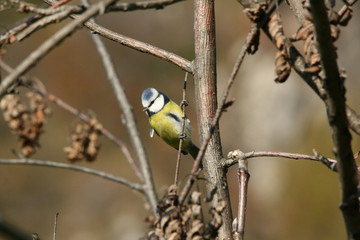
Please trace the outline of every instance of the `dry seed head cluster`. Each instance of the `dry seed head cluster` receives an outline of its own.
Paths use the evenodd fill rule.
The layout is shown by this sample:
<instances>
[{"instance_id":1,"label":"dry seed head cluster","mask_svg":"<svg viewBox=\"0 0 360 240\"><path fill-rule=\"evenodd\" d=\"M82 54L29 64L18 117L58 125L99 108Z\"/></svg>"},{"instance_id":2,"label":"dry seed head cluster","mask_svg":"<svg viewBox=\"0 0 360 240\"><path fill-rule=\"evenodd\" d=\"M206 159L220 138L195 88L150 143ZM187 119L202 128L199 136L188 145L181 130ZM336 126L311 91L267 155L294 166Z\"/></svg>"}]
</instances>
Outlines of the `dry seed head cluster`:
<instances>
[{"instance_id":1,"label":"dry seed head cluster","mask_svg":"<svg viewBox=\"0 0 360 240\"><path fill-rule=\"evenodd\" d=\"M101 134L102 126L94 117L90 122L86 122L80 121L76 123L72 132L71 137L71 145L64 148L65 153L67 153L67 158L72 162L78 161L84 159L88 161L93 161L98 154L100 147L99 137Z\"/></svg>"},{"instance_id":2,"label":"dry seed head cluster","mask_svg":"<svg viewBox=\"0 0 360 240\"><path fill-rule=\"evenodd\" d=\"M42 127L46 121L46 117L50 114L50 110L46 104L42 95L32 92L27 92L26 96L28 100L28 104L26 105L21 102L21 97L17 94L7 94L2 98L0 103L0 107L3 112L3 116L5 120L8 124L12 131L12 133L18 136L18 140L22 155L29 157L35 153L38 146L39 148L39 138L42 132Z\"/></svg>"},{"instance_id":3,"label":"dry seed head cluster","mask_svg":"<svg viewBox=\"0 0 360 240\"><path fill-rule=\"evenodd\" d=\"M209 223L204 223L204 219L202 217L201 192L193 191L187 204L181 205L179 204L178 197L175 186L171 186L169 189L167 194L160 200L158 205L157 220L152 222L151 223L151 230L148 232L147 239L152 240L204 240L217 239L218 231L222 224L222 219L221 215L225 207L225 202L220 200L216 203L214 207L210 207L209 213L211 215Z\"/></svg>"},{"instance_id":4,"label":"dry seed head cluster","mask_svg":"<svg viewBox=\"0 0 360 240\"><path fill-rule=\"evenodd\" d=\"M277 12L270 18L269 25L269 32L278 50L276 54L275 63L276 67L275 72L276 73L275 82L285 82L289 76L291 71L291 68L287 61L288 55L287 50L285 46L285 42L287 39L284 33L280 17ZM255 24L259 24L263 20L267 10L269 6L269 2L268 1L264 2L256 3L255 7L247 8L243 9L245 13L251 21ZM248 54L253 54L257 51L259 43L260 32L259 29L256 35L255 34L248 50Z\"/></svg>"},{"instance_id":5,"label":"dry seed head cluster","mask_svg":"<svg viewBox=\"0 0 360 240\"><path fill-rule=\"evenodd\" d=\"M307 1L303 1L303 6L305 10L305 19L303 23L297 31L291 38L292 41L304 41L305 62L309 65L304 71L315 74L317 74L321 71L320 54L317 46L314 26L311 12L310 5ZM331 36L335 47L335 41L338 39L340 32L339 24L341 26L346 26L352 17L352 10L351 6L345 6L338 11L340 12L336 12L330 7L327 8L327 11L330 24Z\"/></svg>"},{"instance_id":6,"label":"dry seed head cluster","mask_svg":"<svg viewBox=\"0 0 360 240\"><path fill-rule=\"evenodd\" d=\"M259 24L263 19L265 15L268 8L268 1L264 2L256 3L254 7L248 7L243 10L244 12L247 16L253 23L255 25ZM247 49L247 53L250 54L255 54L257 51L259 47L260 39L260 30L257 28L256 32L252 38L253 39L248 39L245 41L249 42L249 46Z\"/></svg>"}]
</instances>

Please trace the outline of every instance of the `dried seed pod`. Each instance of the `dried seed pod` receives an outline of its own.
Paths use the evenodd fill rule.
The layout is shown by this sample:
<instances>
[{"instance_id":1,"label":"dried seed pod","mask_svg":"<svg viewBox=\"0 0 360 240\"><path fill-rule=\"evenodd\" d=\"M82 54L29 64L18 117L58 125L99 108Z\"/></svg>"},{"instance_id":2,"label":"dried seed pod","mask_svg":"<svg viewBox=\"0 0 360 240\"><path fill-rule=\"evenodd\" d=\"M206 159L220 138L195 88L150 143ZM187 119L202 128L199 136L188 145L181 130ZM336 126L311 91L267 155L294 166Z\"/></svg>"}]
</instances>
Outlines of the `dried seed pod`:
<instances>
[{"instance_id":1,"label":"dried seed pod","mask_svg":"<svg viewBox=\"0 0 360 240\"><path fill-rule=\"evenodd\" d=\"M277 51L275 59L275 70L276 76L274 80L277 83L281 83L285 82L288 78L291 72L291 68L289 64L285 58L283 53L281 52L283 51Z\"/></svg>"},{"instance_id":2,"label":"dried seed pod","mask_svg":"<svg viewBox=\"0 0 360 240\"><path fill-rule=\"evenodd\" d=\"M308 37L314 33L314 25L309 21L304 21L302 25L301 25L297 31L290 39L292 41L306 40Z\"/></svg>"},{"instance_id":3,"label":"dried seed pod","mask_svg":"<svg viewBox=\"0 0 360 240\"><path fill-rule=\"evenodd\" d=\"M70 146L65 147L64 150L67 155L68 160L72 162L78 161L84 159L84 158L88 161L93 161L97 157L101 144L100 146L99 138L101 134L102 125L94 118L88 123L81 121L77 122L75 125L71 135L71 142Z\"/></svg>"},{"instance_id":4,"label":"dried seed pod","mask_svg":"<svg viewBox=\"0 0 360 240\"><path fill-rule=\"evenodd\" d=\"M274 13L271 17L271 18L269 22L269 32L272 37L272 39L278 49L275 59L275 72L276 76L275 78L275 82L280 83L281 83L285 82L288 78L291 72L291 68L287 61L288 55L287 51L285 46L286 46L287 37L285 35L279 14L278 13Z\"/></svg>"},{"instance_id":5,"label":"dried seed pod","mask_svg":"<svg viewBox=\"0 0 360 240\"><path fill-rule=\"evenodd\" d=\"M36 148L39 147L39 138L42 132L43 125L46 121L46 118L51 112L46 103L42 95L32 92L27 92L26 95L28 102L26 105L22 103L19 95L15 94L10 94L6 95L1 99L0 106L3 112L4 119L8 124L12 131L12 133L18 136L18 142L21 149L21 153L26 157L30 157L32 155L36 152Z\"/></svg>"},{"instance_id":6,"label":"dried seed pod","mask_svg":"<svg viewBox=\"0 0 360 240\"><path fill-rule=\"evenodd\" d=\"M308 1L303 1L302 3L305 10L305 20L302 25L292 37L291 40L296 41L303 40L304 42L305 61L309 66L303 71L315 74L319 74L321 70L320 56L316 42L316 37L314 33L314 29L313 20L310 7ZM345 6L337 12L333 11L332 4L327 4L327 13L330 25L331 35L332 39L334 43L334 47L336 48L335 41L339 38L340 30L339 25L343 26L347 25L349 21L352 17L352 8L349 6Z\"/></svg>"}]
</instances>

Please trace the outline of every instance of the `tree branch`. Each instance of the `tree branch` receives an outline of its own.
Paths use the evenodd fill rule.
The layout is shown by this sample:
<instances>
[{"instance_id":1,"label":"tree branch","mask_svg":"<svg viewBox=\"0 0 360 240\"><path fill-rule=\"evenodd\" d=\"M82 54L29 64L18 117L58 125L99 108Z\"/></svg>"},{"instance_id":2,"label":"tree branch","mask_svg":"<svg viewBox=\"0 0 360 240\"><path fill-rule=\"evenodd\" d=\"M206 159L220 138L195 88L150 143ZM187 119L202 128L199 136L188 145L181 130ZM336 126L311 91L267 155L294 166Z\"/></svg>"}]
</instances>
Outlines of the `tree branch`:
<instances>
[{"instance_id":1,"label":"tree branch","mask_svg":"<svg viewBox=\"0 0 360 240\"><path fill-rule=\"evenodd\" d=\"M247 199L247 194L248 184L250 177L248 170L247 160L244 154L240 150L236 150L229 153L228 157L238 162L238 174L237 172L238 178L238 214L235 223L236 226L233 226L234 236L235 240L244 240L245 228L246 217Z\"/></svg>"},{"instance_id":2,"label":"tree branch","mask_svg":"<svg viewBox=\"0 0 360 240\"><path fill-rule=\"evenodd\" d=\"M148 1L135 2L123 3L117 3L111 6L106 10L109 11L125 11L123 12L130 11L138 10L157 9L162 9L167 6L174 4L178 2L185 1L183 0L152 0Z\"/></svg>"},{"instance_id":3,"label":"tree branch","mask_svg":"<svg viewBox=\"0 0 360 240\"><path fill-rule=\"evenodd\" d=\"M12 43L18 40L18 38L14 36L16 35L27 28L32 24L36 22L40 19L41 19L42 15L38 14L25 19L19 24L18 24L10 29L11 30L6 31L4 34L0 35L0 46L6 43ZM66 4L66 3L71 0L62 0L58 2L56 3L58 4L53 5L46 9L44 11L49 10L57 8L62 5Z\"/></svg>"},{"instance_id":4,"label":"tree branch","mask_svg":"<svg viewBox=\"0 0 360 240\"><path fill-rule=\"evenodd\" d=\"M234 82L238 72L246 54L258 32L258 28L255 24L250 30L246 38L246 40L238 57L234 66L231 74L228 80L227 85L223 92L222 96L221 101L218 107L217 107L215 115L211 121L211 124L202 142L198 156L194 163L190 176L186 182L184 187L181 193L179 198L180 202L183 202L190 191L191 187L199 173L199 169L201 162L212 136L217 128L219 120L222 114L226 107L224 106L230 106L233 101L227 102L227 98L231 87ZM223 174L227 175L226 174L226 170L227 171L225 167L220 167L220 169L223 169ZM224 181L226 184L226 178ZM228 215L230 221L232 221ZM200 103L200 108L202 106Z\"/></svg>"},{"instance_id":5,"label":"tree branch","mask_svg":"<svg viewBox=\"0 0 360 240\"><path fill-rule=\"evenodd\" d=\"M320 51L322 67L325 74L324 89L326 93L323 99L326 106L329 123L332 130L333 148L334 153L338 161L338 170L342 193L342 203L340 207L342 211L348 235L348 239L360 239L360 222L359 201L357 195L357 187L359 180L351 146L351 136L348 127L345 104L345 88L341 79L336 60L337 57L334 45L331 37L330 28L325 5L323 1L315 0L310 0L316 35L316 39L318 43L318 47Z\"/></svg>"},{"instance_id":6,"label":"tree branch","mask_svg":"<svg viewBox=\"0 0 360 240\"><path fill-rule=\"evenodd\" d=\"M152 208L153 213L156 213L157 204L158 198L156 192L151 169L145 152L145 148L141 140L139 132L136 126L135 117L132 110L132 107L125 92L125 90L121 83L110 55L100 37L96 35L92 34L91 36L94 42L99 53L105 69L107 77L116 97L118 104L124 115L125 123L126 128L134 149L137 155L139 161L142 174L144 181L144 185L143 187L147 198Z\"/></svg>"},{"instance_id":7,"label":"tree branch","mask_svg":"<svg viewBox=\"0 0 360 240\"><path fill-rule=\"evenodd\" d=\"M117 0L104 0L94 5L87 10L80 16L76 20L69 23L62 28L50 38L43 43L17 66L14 71L7 76L0 84L0 98L4 95L9 87L16 81L18 77L22 75L31 68L54 48L75 31L86 21L93 16L98 14L102 12L105 7L111 4Z\"/></svg>"},{"instance_id":8,"label":"tree branch","mask_svg":"<svg viewBox=\"0 0 360 240\"><path fill-rule=\"evenodd\" d=\"M117 177L113 175L100 171L80 166L76 165L50 161L37 160L29 159L0 159L0 164L17 165L28 165L48 167L66 169L80 172L92 175L99 177L118 183L123 184L123 185L135 190L140 191L138 192L144 193L144 189L142 185L137 184L120 177Z\"/></svg>"},{"instance_id":9,"label":"tree branch","mask_svg":"<svg viewBox=\"0 0 360 240\"><path fill-rule=\"evenodd\" d=\"M146 53L154 56L171 63L192 74L193 74L193 69L192 62L182 57L170 52L152 45L120 34L112 31L97 24L92 22L87 21L84 25L94 33L98 34L108 39L121 44L128 47L143 53ZM51 5L56 3L56 1L52 0L42 0ZM70 15L71 18L76 19L80 16L74 15Z\"/></svg>"},{"instance_id":10,"label":"tree branch","mask_svg":"<svg viewBox=\"0 0 360 240\"><path fill-rule=\"evenodd\" d=\"M223 224L220 229L219 234L219 239L232 239L231 228L232 216L229 193L227 183L226 174L224 170L218 167L218 162L223 158L222 154L221 143L218 125L213 126L212 134L208 132L217 108L216 59L215 26L215 17L214 0L194 0L194 23L195 45L194 75L198 123L199 121L199 130L201 141L204 142L206 137L210 134L211 138L206 149L202 163L206 179L206 184L207 192L209 193L217 188L218 197L227 203L222 215L223 219ZM196 162L199 166L201 157L199 153ZM194 167L191 172L194 172ZM215 203L216 199L212 201Z\"/></svg>"},{"instance_id":11,"label":"tree branch","mask_svg":"<svg viewBox=\"0 0 360 240\"><path fill-rule=\"evenodd\" d=\"M246 159L262 157L275 157L280 158L278 157L299 160L304 159L302 160L320 161L318 157L319 156L313 156L309 155L292 153L283 152L279 152L259 151L251 151L253 152L243 153L242 159ZM221 163L222 167L227 168L231 167L231 166L236 164L239 162L235 159L236 160L230 159L226 159L228 160L225 160ZM327 158L331 163L336 163L336 160Z\"/></svg>"}]
</instances>

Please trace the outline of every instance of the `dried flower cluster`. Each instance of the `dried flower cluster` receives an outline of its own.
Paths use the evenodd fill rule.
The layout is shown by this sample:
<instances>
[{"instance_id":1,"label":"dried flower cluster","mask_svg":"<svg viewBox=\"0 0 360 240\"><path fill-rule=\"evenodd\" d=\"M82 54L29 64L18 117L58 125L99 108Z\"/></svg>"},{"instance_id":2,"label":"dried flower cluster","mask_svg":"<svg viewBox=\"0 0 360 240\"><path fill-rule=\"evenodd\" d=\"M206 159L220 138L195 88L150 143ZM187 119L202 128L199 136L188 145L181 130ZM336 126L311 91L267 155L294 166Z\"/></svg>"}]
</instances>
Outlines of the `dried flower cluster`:
<instances>
[{"instance_id":1,"label":"dried flower cluster","mask_svg":"<svg viewBox=\"0 0 360 240\"><path fill-rule=\"evenodd\" d=\"M151 229L147 235L147 239L152 240L166 240L164 239L173 240L201 240L216 239L219 229L222 224L222 219L221 215L225 207L225 201L218 201L216 205L209 210L212 219L206 224L204 223L204 219L202 218L201 193L196 191L191 194L189 201L187 205L180 205L178 199L175 186L171 186L168 191L168 192L159 203L158 206L157 220L151 223Z\"/></svg>"},{"instance_id":2,"label":"dried flower cluster","mask_svg":"<svg viewBox=\"0 0 360 240\"><path fill-rule=\"evenodd\" d=\"M303 6L306 11L305 15L305 19L303 23L297 31L291 38L292 41L304 41L304 46L305 60L308 66L305 71L310 73L317 74L321 71L320 56L316 43L316 37L314 33L315 32L310 6L308 1L303 1ZM338 39L340 31L339 25L342 26L346 26L352 17L352 10L351 6L345 6L338 11L340 12L335 12L330 6L327 10L330 24L331 35L334 42Z\"/></svg>"},{"instance_id":3,"label":"dried flower cluster","mask_svg":"<svg viewBox=\"0 0 360 240\"><path fill-rule=\"evenodd\" d=\"M285 82L288 78L291 72L291 68L288 62L287 63L288 56L289 56L287 51L286 44L287 38L284 32L281 20L279 15L280 14L276 12L271 16L268 26L269 24L269 32L271 36L274 43L278 50L277 49L275 60L275 74L276 72L275 82L280 83L281 83Z\"/></svg>"},{"instance_id":4,"label":"dried flower cluster","mask_svg":"<svg viewBox=\"0 0 360 240\"><path fill-rule=\"evenodd\" d=\"M267 0L266 2L264 2L256 3L254 7L248 7L244 9L244 12L247 16L253 23L253 24L257 25L263 20L269 5ZM248 39L246 40L251 42L249 42L249 46L247 49L247 53L251 54L255 54L258 49L260 40L260 30L258 27L255 34L253 38L252 39Z\"/></svg>"},{"instance_id":5,"label":"dried flower cluster","mask_svg":"<svg viewBox=\"0 0 360 240\"><path fill-rule=\"evenodd\" d=\"M46 120L46 116L50 114L50 110L46 104L42 95L32 92L27 92L28 104L26 105L21 102L21 97L17 94L7 94L2 98L0 103L0 107L3 112L4 119L9 125L11 129L13 134L17 135L22 154L26 157L28 157L32 155L36 152L36 148L39 147L39 138L42 132L42 128Z\"/></svg>"},{"instance_id":6,"label":"dried flower cluster","mask_svg":"<svg viewBox=\"0 0 360 240\"><path fill-rule=\"evenodd\" d=\"M71 145L63 149L67 154L67 158L72 162L78 161L84 159L88 161L94 161L99 151L100 147L99 137L101 133L102 126L94 117L89 123L81 121L77 122L75 125L71 135Z\"/></svg>"}]
</instances>

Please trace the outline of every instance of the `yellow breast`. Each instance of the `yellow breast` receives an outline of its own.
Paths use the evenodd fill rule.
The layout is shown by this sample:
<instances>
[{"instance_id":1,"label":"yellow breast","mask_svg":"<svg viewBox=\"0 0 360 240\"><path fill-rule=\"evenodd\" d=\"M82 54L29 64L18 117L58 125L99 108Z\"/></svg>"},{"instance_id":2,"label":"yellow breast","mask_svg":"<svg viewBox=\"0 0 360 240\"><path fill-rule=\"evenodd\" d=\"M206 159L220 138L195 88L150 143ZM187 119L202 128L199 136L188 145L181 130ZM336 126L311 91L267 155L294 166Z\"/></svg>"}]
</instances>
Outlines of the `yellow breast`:
<instances>
[{"instance_id":1,"label":"yellow breast","mask_svg":"<svg viewBox=\"0 0 360 240\"><path fill-rule=\"evenodd\" d=\"M178 105L172 101L169 101L162 110L155 114L150 117L150 125L161 138L167 143L174 148L178 149L179 141L179 137L181 133L182 127L182 119L183 113L179 105ZM191 128L190 122L187 118L185 121L185 138L183 144L182 151L187 153L190 146L192 145L191 140L192 129Z\"/></svg>"}]
</instances>

